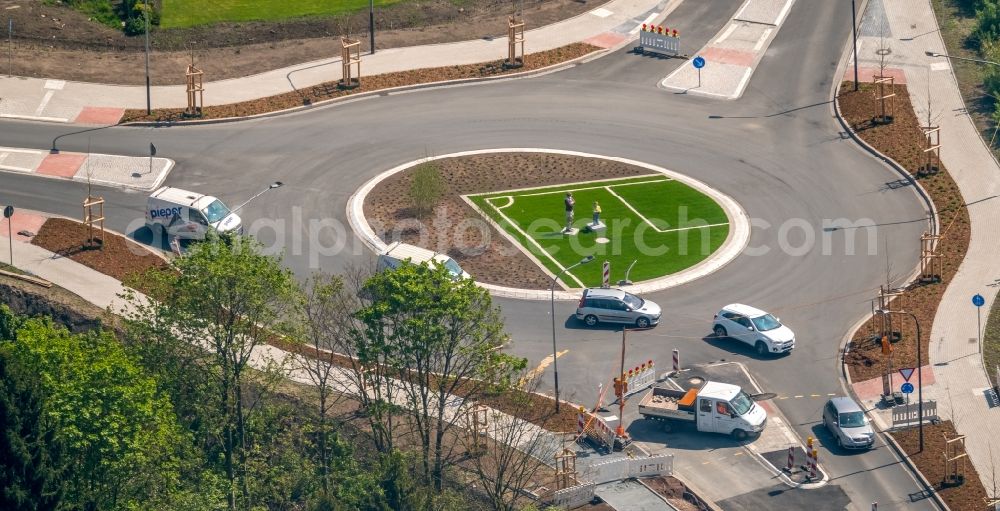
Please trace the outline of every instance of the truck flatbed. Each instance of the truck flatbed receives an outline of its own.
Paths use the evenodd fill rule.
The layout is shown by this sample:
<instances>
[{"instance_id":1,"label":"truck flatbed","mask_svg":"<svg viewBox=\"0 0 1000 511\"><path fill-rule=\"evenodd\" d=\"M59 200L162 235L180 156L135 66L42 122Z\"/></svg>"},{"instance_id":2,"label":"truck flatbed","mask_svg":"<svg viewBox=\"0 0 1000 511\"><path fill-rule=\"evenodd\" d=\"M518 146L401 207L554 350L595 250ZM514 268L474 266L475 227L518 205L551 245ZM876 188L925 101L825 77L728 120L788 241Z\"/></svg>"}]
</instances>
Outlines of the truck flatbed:
<instances>
[{"instance_id":1,"label":"truck flatbed","mask_svg":"<svg viewBox=\"0 0 1000 511\"><path fill-rule=\"evenodd\" d=\"M689 421L694 421L693 409L699 389L693 388L685 392L661 387L655 387L644 396L639 404L639 412L645 417Z\"/></svg>"}]
</instances>

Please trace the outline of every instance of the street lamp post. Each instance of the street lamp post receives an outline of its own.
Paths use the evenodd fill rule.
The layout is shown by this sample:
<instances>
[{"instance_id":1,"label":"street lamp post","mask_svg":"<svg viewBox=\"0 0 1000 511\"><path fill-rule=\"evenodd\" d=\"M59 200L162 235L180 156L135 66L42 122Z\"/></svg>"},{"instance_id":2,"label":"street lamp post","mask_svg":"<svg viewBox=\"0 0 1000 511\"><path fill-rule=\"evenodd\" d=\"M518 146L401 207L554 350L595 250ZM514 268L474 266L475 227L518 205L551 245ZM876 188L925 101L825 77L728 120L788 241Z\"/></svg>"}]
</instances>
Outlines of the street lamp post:
<instances>
[{"instance_id":1,"label":"street lamp post","mask_svg":"<svg viewBox=\"0 0 1000 511\"><path fill-rule=\"evenodd\" d=\"M921 332L919 321L913 313L905 311L895 311L879 309L876 312L880 314L897 314L906 315L912 318L916 327L917 358L916 362L918 401L918 419L919 449L922 453L924 446L923 423L922 375L921 362L922 361Z\"/></svg>"},{"instance_id":2,"label":"street lamp post","mask_svg":"<svg viewBox=\"0 0 1000 511\"><path fill-rule=\"evenodd\" d=\"M853 42L854 77L854 92L859 90L858 62L857 49L857 29L855 0L852 0L852 20Z\"/></svg>"},{"instance_id":3,"label":"street lamp post","mask_svg":"<svg viewBox=\"0 0 1000 511\"><path fill-rule=\"evenodd\" d=\"M560 276L578 266L588 263L594 259L594 255L588 255L587 257L554 275L552 281L550 292L550 299L552 322L552 337L553 359L555 397L555 409L558 414L560 408L558 370L557 355L556 338L554 306L554 288Z\"/></svg>"},{"instance_id":4,"label":"street lamp post","mask_svg":"<svg viewBox=\"0 0 1000 511\"><path fill-rule=\"evenodd\" d=\"M375 54L375 34L374 11L374 0L370 0L370 11L369 22L370 42L370 46L371 54Z\"/></svg>"},{"instance_id":5,"label":"street lamp post","mask_svg":"<svg viewBox=\"0 0 1000 511\"><path fill-rule=\"evenodd\" d=\"M1000 63L995 62L981 59L962 57L945 54L938 53L930 51L925 51L925 55L932 57L941 57L955 60L959 60L991 65L1000 66Z\"/></svg>"},{"instance_id":6,"label":"street lamp post","mask_svg":"<svg viewBox=\"0 0 1000 511\"><path fill-rule=\"evenodd\" d=\"M276 181L263 190L259 192L235 208L230 211L235 212L241 209L252 201L270 190L278 188L284 185L281 181Z\"/></svg>"},{"instance_id":7,"label":"street lamp post","mask_svg":"<svg viewBox=\"0 0 1000 511\"><path fill-rule=\"evenodd\" d=\"M145 3L143 8L145 29L145 77L147 101L147 115L151 115L150 79L149 66L149 3Z\"/></svg>"}]
</instances>

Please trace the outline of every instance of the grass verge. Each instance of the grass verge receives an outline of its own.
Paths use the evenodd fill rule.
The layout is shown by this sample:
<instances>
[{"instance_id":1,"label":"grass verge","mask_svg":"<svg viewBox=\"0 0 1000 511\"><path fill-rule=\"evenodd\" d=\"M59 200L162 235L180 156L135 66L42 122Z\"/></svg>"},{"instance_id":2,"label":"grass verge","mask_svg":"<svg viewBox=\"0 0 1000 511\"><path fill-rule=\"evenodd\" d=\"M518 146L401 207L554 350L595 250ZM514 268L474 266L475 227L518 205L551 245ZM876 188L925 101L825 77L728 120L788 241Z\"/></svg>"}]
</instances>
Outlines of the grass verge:
<instances>
[{"instance_id":1,"label":"grass verge","mask_svg":"<svg viewBox=\"0 0 1000 511\"><path fill-rule=\"evenodd\" d=\"M941 263L939 283L908 285L901 296L893 301L893 310L903 309L916 315L921 325L923 358L918 362L922 366L928 364L928 341L937 309L947 285L963 260L968 247L971 232L968 213L959 189L942 164L936 174L925 177L917 177L917 172L925 162L923 150L924 136L911 104L906 85L896 85L895 120L889 124L872 123L877 108L872 84L863 84L858 92L853 92L852 82L843 82L838 98L841 114L860 137L873 147L896 161L928 192L939 213L939 232L942 236L937 247ZM858 382L881 376L885 367L879 339L874 336L874 324L870 321L854 334L845 361L853 381ZM895 366L916 360L915 326L909 318L893 315L892 320L902 335L901 340L894 344L893 359ZM913 186L904 179L886 186Z\"/></svg>"},{"instance_id":2,"label":"grass verge","mask_svg":"<svg viewBox=\"0 0 1000 511\"><path fill-rule=\"evenodd\" d=\"M164 0L160 25L164 28L183 28L222 22L277 21L301 17L316 16L334 16L369 9L369 0L297 0L293 1L281 0L215 0L208 2L201 0ZM377 8L399 3L404 0L375 0L373 5Z\"/></svg>"},{"instance_id":3,"label":"grass verge","mask_svg":"<svg viewBox=\"0 0 1000 511\"><path fill-rule=\"evenodd\" d=\"M454 80L498 76L540 69L585 56L602 48L578 42L550 50L525 55L523 67L512 69L505 68L502 60L483 63L412 70L361 77L359 87L346 90L338 88L337 81L326 82L307 88L268 97L237 103L204 107L201 116L193 118L186 115L183 108L156 109L149 115L142 109L127 109L121 122L158 122L167 123L195 119L218 119L251 116L314 104L323 101L360 93L399 87Z\"/></svg>"},{"instance_id":4,"label":"grass verge","mask_svg":"<svg viewBox=\"0 0 1000 511\"><path fill-rule=\"evenodd\" d=\"M997 368L1000 366L1000 300L995 299L988 317L983 334L983 363L988 377L994 386L1000 386L1000 375ZM995 297L1000 299L1000 296Z\"/></svg>"},{"instance_id":5,"label":"grass verge","mask_svg":"<svg viewBox=\"0 0 1000 511\"><path fill-rule=\"evenodd\" d=\"M958 464L965 470L962 484L955 484L951 479L947 479L944 465L945 447L945 436L950 439L958 436L951 421L943 421L938 424L924 424L924 450L919 450L919 430L915 427L889 433L923 475L952 511L984 511L987 507L984 499L987 495L979 476L970 460L966 457Z\"/></svg>"},{"instance_id":6,"label":"grass verge","mask_svg":"<svg viewBox=\"0 0 1000 511\"><path fill-rule=\"evenodd\" d=\"M629 277L635 281L647 280L677 272L699 263L717 250L725 241L729 231L728 219L723 209L706 195L682 183L656 174L610 181L588 182L483 194L469 196L470 200L502 227L554 274L590 255L610 262L614 268L626 269L635 261ZM583 286L598 285L602 280L602 265L593 264L577 267L569 277L571 286L574 276ZM561 231L565 225L563 199L565 192L572 192L576 203L574 225L581 230L577 236L564 236ZM592 206L596 201L602 207L601 220L607 227L599 232L587 232L584 227L592 221Z\"/></svg>"},{"instance_id":7,"label":"grass verge","mask_svg":"<svg viewBox=\"0 0 1000 511\"><path fill-rule=\"evenodd\" d=\"M989 66L967 61L949 59L964 102L977 130L996 156L1000 156L993 142L998 125L990 119L995 107L995 100L987 95L983 86ZM978 22L968 0L932 0L932 5L948 54L957 57L978 59L983 58L969 40L970 36L977 27Z\"/></svg>"}]
</instances>

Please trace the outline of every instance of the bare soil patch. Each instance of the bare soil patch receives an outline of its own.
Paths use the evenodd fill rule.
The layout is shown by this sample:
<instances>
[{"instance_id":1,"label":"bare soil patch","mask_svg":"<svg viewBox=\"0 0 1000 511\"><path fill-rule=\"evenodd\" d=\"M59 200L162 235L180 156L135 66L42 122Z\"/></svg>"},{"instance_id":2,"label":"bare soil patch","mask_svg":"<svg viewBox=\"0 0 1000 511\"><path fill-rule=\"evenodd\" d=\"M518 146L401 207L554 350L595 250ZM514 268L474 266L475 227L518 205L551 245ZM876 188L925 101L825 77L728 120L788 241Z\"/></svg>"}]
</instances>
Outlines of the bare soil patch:
<instances>
[{"instance_id":1,"label":"bare soil patch","mask_svg":"<svg viewBox=\"0 0 1000 511\"><path fill-rule=\"evenodd\" d=\"M675 478L670 476L660 476L643 478L640 480L655 492L667 499L674 508L679 511L697 511L701 509L708 509L703 504L700 498L688 489L682 482Z\"/></svg>"},{"instance_id":2,"label":"bare soil patch","mask_svg":"<svg viewBox=\"0 0 1000 511\"><path fill-rule=\"evenodd\" d=\"M945 447L945 436L950 439L958 436L951 421L946 421L936 424L924 424L924 448L922 453L919 448L919 433L916 427L890 433L906 454L936 491L953 511L983 511L988 509L984 499L988 495L971 460L960 461L959 465L964 467L964 478L961 484L955 485L945 479L946 475L944 463Z\"/></svg>"},{"instance_id":3,"label":"bare soil patch","mask_svg":"<svg viewBox=\"0 0 1000 511\"><path fill-rule=\"evenodd\" d=\"M305 18L274 22L226 23L183 29L152 29L150 69L154 85L184 84L184 70L194 49L197 65L205 71L207 81L238 77L339 55L339 36L346 35L361 39L364 52L368 51L368 12L346 16ZM13 71L15 75L106 83L144 85L144 38L140 36L126 37L122 32L88 20L86 15L60 4L47 4L40 0L0 0L0 13L14 22L14 48ZM376 10L376 47L381 49L506 36L506 16L510 14L510 2L495 0L424 0L417 2L404 2ZM591 0L525 0L522 9L529 29L553 23L593 9L604 2Z\"/></svg>"},{"instance_id":4,"label":"bare soil patch","mask_svg":"<svg viewBox=\"0 0 1000 511\"><path fill-rule=\"evenodd\" d=\"M117 327L117 318L106 311L88 302L76 294L56 285L47 288L15 278L0 275L0 303L8 306L14 313L31 317L42 315L50 317L57 323L65 327L71 332L78 333L109 326L113 328ZM2 269L12 271L8 265L0 265Z\"/></svg>"},{"instance_id":5,"label":"bare soil patch","mask_svg":"<svg viewBox=\"0 0 1000 511\"><path fill-rule=\"evenodd\" d=\"M359 86L352 89L340 89L336 80L278 95L237 103L204 107L200 119L217 119L250 116L318 103L322 101L355 94L397 87L431 83L452 80L496 76L539 69L584 56L601 48L584 43L575 43L555 49L524 55L525 65L519 68L506 68L501 60L486 63L421 69L362 77ZM121 123L138 121L166 123L190 119L181 108L168 109L154 109L149 116L144 109L127 109Z\"/></svg>"},{"instance_id":6,"label":"bare soil patch","mask_svg":"<svg viewBox=\"0 0 1000 511\"><path fill-rule=\"evenodd\" d=\"M935 314L946 287L962 262L968 247L971 231L968 213L959 189L942 164L938 173L919 178L916 174L925 163L924 147L925 139L912 107L905 85L895 85L895 120L889 124L880 124L872 122L877 114L872 84L862 84L860 91L853 92L853 82L843 82L838 98L841 114L861 138L878 150L896 161L928 191L938 211L940 240L937 249L941 257L940 283L923 284L915 283L906 287L902 296L893 301L893 310L903 309L916 315L921 327L922 359L918 362L922 366L928 364L928 344ZM854 334L845 361L853 381L857 382L881 376L885 369L880 340L874 333L874 324L870 321ZM903 336L893 346L893 362L896 367L916 361L916 331L912 320L895 314L891 319ZM893 185L912 186L904 181ZM877 290L872 290L872 298L876 298ZM918 244L920 239L914 239L911 243Z\"/></svg>"},{"instance_id":7,"label":"bare soil patch","mask_svg":"<svg viewBox=\"0 0 1000 511\"><path fill-rule=\"evenodd\" d=\"M32 240L32 244L39 246L63 257L67 257L77 262L120 281L131 283L139 283L138 276L151 269L167 269L167 263L144 247L132 241L109 232L105 232L103 245L93 248L87 246L88 228L81 223L61 218L49 218L42 226L38 233Z\"/></svg>"},{"instance_id":8,"label":"bare soil patch","mask_svg":"<svg viewBox=\"0 0 1000 511\"><path fill-rule=\"evenodd\" d=\"M650 174L648 169L609 160L547 153L495 153L435 160L447 188L431 217L419 222L415 219L409 193L414 167L390 177L378 184L365 199L364 212L369 222L385 242L401 241L450 255L478 281L498 285L530 289L549 289L552 280L540 268L490 225L488 231L461 227L467 218L482 224L482 217L462 199L460 195L523 188ZM554 207L561 208L561 197L554 196Z\"/></svg>"}]
</instances>

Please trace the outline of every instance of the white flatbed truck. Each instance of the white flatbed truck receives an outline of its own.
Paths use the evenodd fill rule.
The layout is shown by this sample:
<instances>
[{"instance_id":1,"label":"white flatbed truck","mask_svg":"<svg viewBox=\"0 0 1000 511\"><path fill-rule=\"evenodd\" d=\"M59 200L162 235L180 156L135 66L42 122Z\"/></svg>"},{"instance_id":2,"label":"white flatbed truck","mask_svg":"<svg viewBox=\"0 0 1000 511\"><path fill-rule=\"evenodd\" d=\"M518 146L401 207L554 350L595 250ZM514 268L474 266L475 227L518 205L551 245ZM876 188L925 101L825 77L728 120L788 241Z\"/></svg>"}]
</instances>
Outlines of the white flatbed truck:
<instances>
[{"instance_id":1,"label":"white flatbed truck","mask_svg":"<svg viewBox=\"0 0 1000 511\"><path fill-rule=\"evenodd\" d=\"M707 381L699 387L683 391L660 387L655 387L646 394L639 403L639 413L646 419L660 421L665 431L671 431L674 427L682 425L693 425L698 431L724 434L729 435L738 440L742 440L753 434L761 433L766 425L766 411L759 405L739 386L719 382Z\"/></svg>"}]
</instances>

